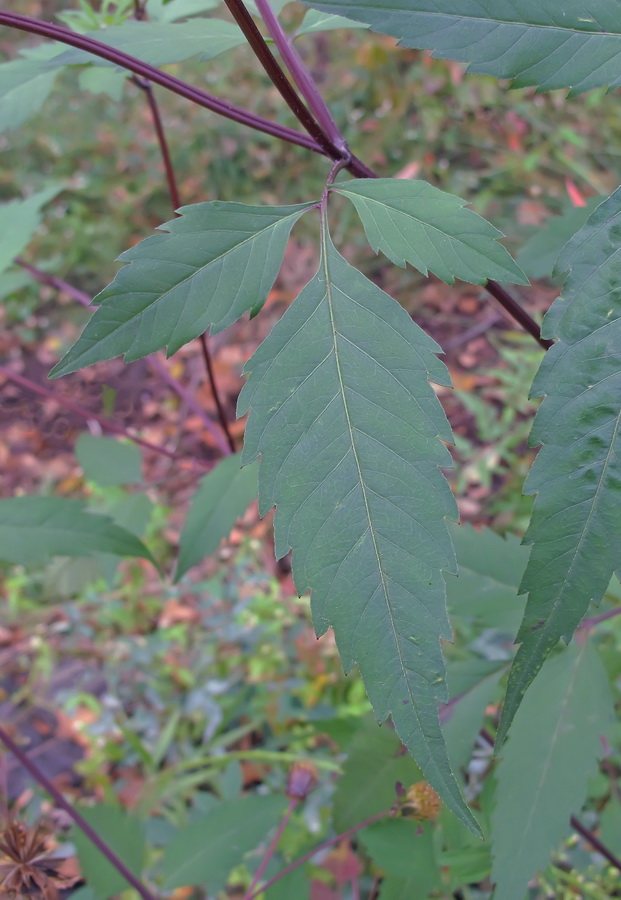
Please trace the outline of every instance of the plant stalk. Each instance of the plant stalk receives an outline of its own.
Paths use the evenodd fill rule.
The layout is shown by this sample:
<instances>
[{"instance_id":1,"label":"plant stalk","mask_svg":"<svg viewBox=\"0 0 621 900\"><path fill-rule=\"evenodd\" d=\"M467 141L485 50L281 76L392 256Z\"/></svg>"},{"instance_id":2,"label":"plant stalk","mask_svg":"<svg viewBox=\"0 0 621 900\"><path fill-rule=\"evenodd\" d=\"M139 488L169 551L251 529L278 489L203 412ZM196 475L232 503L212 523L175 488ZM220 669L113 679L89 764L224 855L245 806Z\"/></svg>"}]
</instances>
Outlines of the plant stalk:
<instances>
[{"instance_id":1,"label":"plant stalk","mask_svg":"<svg viewBox=\"0 0 621 900\"><path fill-rule=\"evenodd\" d=\"M579 833L583 838L615 868L621 872L621 860L600 841L593 832L584 826L573 814L570 819L570 823L573 829Z\"/></svg>"},{"instance_id":2,"label":"plant stalk","mask_svg":"<svg viewBox=\"0 0 621 900\"><path fill-rule=\"evenodd\" d=\"M63 796L39 768L30 760L28 756L0 725L0 740L4 745L19 761L32 777L53 799L56 805L67 813L79 828L91 841L104 856L107 860L139 895L144 900L156 900L156 898L128 868L113 850L71 804L67 802Z\"/></svg>"},{"instance_id":3,"label":"plant stalk","mask_svg":"<svg viewBox=\"0 0 621 900\"><path fill-rule=\"evenodd\" d=\"M266 851L260 864L256 871L249 887L244 896L243 900L249 900L253 895L255 889L261 880L263 874L273 856L282 835L300 801L299 798L294 797L289 799L289 805L283 817L269 846Z\"/></svg>"},{"instance_id":4,"label":"plant stalk","mask_svg":"<svg viewBox=\"0 0 621 900\"><path fill-rule=\"evenodd\" d=\"M229 425L220 396L216 381L206 335L204 332L199 338L206 369L211 389L216 404L219 420L222 428L226 436L228 444L228 451L232 454L236 453L236 449L234 440L230 431Z\"/></svg>"},{"instance_id":5,"label":"plant stalk","mask_svg":"<svg viewBox=\"0 0 621 900\"><path fill-rule=\"evenodd\" d=\"M353 826L349 829L327 840L292 863L263 884L262 887L243 899L246 900L253 900L265 891L280 879L308 861L318 853L346 839L360 830L382 819L395 814L394 808L390 808L374 815Z\"/></svg>"},{"instance_id":6,"label":"plant stalk","mask_svg":"<svg viewBox=\"0 0 621 900\"><path fill-rule=\"evenodd\" d=\"M0 12L0 24L26 32L39 35L86 51L150 80L204 108L251 128L288 142L325 155L323 150L317 142L307 135L244 110L217 98L147 63L143 62L128 54L88 37L58 26L16 13Z\"/></svg>"},{"instance_id":7,"label":"plant stalk","mask_svg":"<svg viewBox=\"0 0 621 900\"><path fill-rule=\"evenodd\" d=\"M45 398L52 400L86 420L93 420L98 422L105 430L125 437L146 449L166 456L171 459L189 462L206 470L213 468L213 464L208 463L195 459L190 460L186 457L161 445L152 443L141 438L119 425L69 399L60 393L56 393L12 371L7 367L0 365L0 375L29 391Z\"/></svg>"},{"instance_id":8,"label":"plant stalk","mask_svg":"<svg viewBox=\"0 0 621 900\"><path fill-rule=\"evenodd\" d=\"M338 127L311 74L275 15L268 0L256 0L256 4L268 30L297 87L324 133L335 147L344 154L348 154L348 145L342 133Z\"/></svg>"},{"instance_id":9,"label":"plant stalk","mask_svg":"<svg viewBox=\"0 0 621 900\"><path fill-rule=\"evenodd\" d=\"M149 106L164 168L169 192L175 215L182 205L173 164L158 104L151 83L147 80L135 76L131 79L137 87L144 92Z\"/></svg>"}]
</instances>

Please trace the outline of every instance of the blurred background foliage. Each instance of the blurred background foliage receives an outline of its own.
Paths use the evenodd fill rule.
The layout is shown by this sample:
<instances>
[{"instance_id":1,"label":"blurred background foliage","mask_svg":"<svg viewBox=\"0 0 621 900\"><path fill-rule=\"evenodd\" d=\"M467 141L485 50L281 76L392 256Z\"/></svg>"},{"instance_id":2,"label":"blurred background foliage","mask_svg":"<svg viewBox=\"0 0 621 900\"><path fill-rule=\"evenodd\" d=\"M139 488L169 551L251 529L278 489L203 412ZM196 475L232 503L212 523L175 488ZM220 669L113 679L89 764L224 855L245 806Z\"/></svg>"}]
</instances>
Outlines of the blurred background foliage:
<instances>
[{"instance_id":1,"label":"blurred background foliage","mask_svg":"<svg viewBox=\"0 0 621 900\"><path fill-rule=\"evenodd\" d=\"M287 767L297 756L312 757L320 773L318 788L295 819L282 845L282 865L331 832L336 790L336 820L358 792L355 749L366 742L369 706L357 675L344 677L330 633L316 642L307 599L295 598L289 571L270 562L270 531L252 508L217 555L176 585L158 580L147 562L112 562L94 569L91 561L61 559L40 567L1 566L0 711L29 738L69 794L124 808L148 820L149 855L155 861L174 828L206 810L211 796L228 799L257 784L267 792L284 790ZM301 36L296 42L356 154L383 175L423 179L463 197L504 232L510 251L522 252L535 281L532 289L515 289L534 316L541 316L558 290L552 271L561 215L575 216L592 197L612 191L619 182L621 126L616 95L597 90L567 102L563 92L541 94L465 73L463 66L394 46L391 39L348 30ZM42 112L18 130L0 135L0 203L24 196L61 181L66 187L48 207L27 259L93 296L116 272L115 257L172 215L150 116L141 91L127 80L118 98L81 91L78 70L64 71ZM452 289L370 255L349 207L334 200L335 236L348 257L391 293L445 347L456 390L441 392L456 433L454 485L464 518L521 536L532 503L519 492L531 459L527 439L534 407L525 396L542 353L470 285ZM156 88L184 204L216 199L258 203L293 203L319 196L327 172L325 159L229 122ZM86 497L92 508L123 516L170 570L188 491L148 468L143 485L101 484L73 461L53 468L41 461L35 477L41 491ZM0 282L6 360L36 355L46 366L76 334L88 313L24 277ZM295 123L248 48L240 47L208 63L179 63L168 70L226 100L294 127ZM532 899L585 897L591 900L620 896L618 878L588 846L572 837L530 889ZM490 855L442 819L433 826L442 879L430 887L436 897L474 900L490 897ZM455 617L456 643L446 647L449 663L508 660L513 622L463 621ZM612 841L621 841L620 762L616 745L591 788L587 820ZM280 285L286 303L314 272L316 225L310 216L299 224ZM31 822L49 813L49 801L15 768L4 763L4 792ZM465 768L470 794L485 819L489 806L489 750L479 740ZM329 856L312 870L317 900L354 897L352 883ZM221 376L239 384L241 365L272 319L249 339L247 326L229 332L240 353L220 356ZM354 863L343 849L365 897L373 896L382 870L361 842ZM5 0L4 9L53 20L68 0ZM176 408L149 394L149 428L167 434ZM616 680L621 633L615 619L602 637L602 654ZM3 59L36 40L2 28L0 42ZM228 880L227 897L248 883L252 865L241 865ZM290 3L281 17L294 31L305 13L300 3ZM483 719L497 713L497 692L480 712ZM354 784L337 787L335 775L345 768ZM81 887L82 900L109 896ZM177 889L175 900L207 895ZM189 354L179 364L192 383ZM23 489L6 477L6 495ZM138 426L145 405L133 407ZM517 606L515 579L508 589Z\"/></svg>"}]
</instances>

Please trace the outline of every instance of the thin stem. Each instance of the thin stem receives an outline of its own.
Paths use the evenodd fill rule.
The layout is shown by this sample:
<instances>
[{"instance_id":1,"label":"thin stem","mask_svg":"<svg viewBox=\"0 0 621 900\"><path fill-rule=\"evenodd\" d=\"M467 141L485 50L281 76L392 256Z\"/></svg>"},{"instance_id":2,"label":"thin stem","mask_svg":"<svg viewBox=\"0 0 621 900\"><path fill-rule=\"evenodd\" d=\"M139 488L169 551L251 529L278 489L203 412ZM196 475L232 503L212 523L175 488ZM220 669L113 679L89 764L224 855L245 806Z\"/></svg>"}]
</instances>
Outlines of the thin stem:
<instances>
[{"instance_id":1,"label":"thin stem","mask_svg":"<svg viewBox=\"0 0 621 900\"><path fill-rule=\"evenodd\" d=\"M44 398L52 400L86 420L95 420L107 431L126 437L144 448L176 460L188 461L205 469L211 469L213 465L196 459L190 460L183 456L160 445L152 443L141 438L124 428L94 412L72 401L62 394L54 392L12 371L4 366L0 365L0 375L4 377L23 388Z\"/></svg>"},{"instance_id":2,"label":"thin stem","mask_svg":"<svg viewBox=\"0 0 621 900\"><path fill-rule=\"evenodd\" d=\"M300 798L290 798L289 805L281 821L271 842L264 855L260 865L257 869L249 887L244 896L243 900L249 900L260 881L263 874L267 866L272 858L282 835L294 811L299 804Z\"/></svg>"},{"instance_id":3,"label":"thin stem","mask_svg":"<svg viewBox=\"0 0 621 900\"><path fill-rule=\"evenodd\" d=\"M200 335L201 348L206 369L212 392L216 405L220 423L226 435L230 452L233 455L236 451L235 443L230 431L229 426L216 383L210 354L205 333Z\"/></svg>"},{"instance_id":4,"label":"thin stem","mask_svg":"<svg viewBox=\"0 0 621 900\"><path fill-rule=\"evenodd\" d=\"M539 325L535 321L511 296L500 284L490 279L485 285L485 290L498 301L505 311L521 325L530 334L534 337L543 348L547 350L552 346L553 342L542 338Z\"/></svg>"},{"instance_id":5,"label":"thin stem","mask_svg":"<svg viewBox=\"0 0 621 900\"><path fill-rule=\"evenodd\" d=\"M71 804L67 802L63 796L41 770L36 766L0 725L0 740L4 745L19 761L32 777L53 799L56 805L64 810L81 830L134 890L145 900L157 900L154 896L128 868L113 850Z\"/></svg>"},{"instance_id":6,"label":"thin stem","mask_svg":"<svg viewBox=\"0 0 621 900\"><path fill-rule=\"evenodd\" d=\"M572 827L576 831L598 852L607 859L611 865L621 872L621 860L598 839L592 831L587 828L573 815L570 818L570 823Z\"/></svg>"},{"instance_id":7,"label":"thin stem","mask_svg":"<svg viewBox=\"0 0 621 900\"><path fill-rule=\"evenodd\" d=\"M145 93L150 110L158 142L172 204L175 212L182 206L174 169L164 128L157 101L154 94L153 88L149 81L134 76L132 80L137 87Z\"/></svg>"},{"instance_id":8,"label":"thin stem","mask_svg":"<svg viewBox=\"0 0 621 900\"><path fill-rule=\"evenodd\" d=\"M309 136L239 108L215 97L147 63L142 62L134 57L91 38L58 26L16 13L0 12L0 24L26 32L40 35L83 50L101 58L108 60L171 91L200 106L241 124L320 154L326 155L321 146Z\"/></svg>"},{"instance_id":9,"label":"thin stem","mask_svg":"<svg viewBox=\"0 0 621 900\"><path fill-rule=\"evenodd\" d=\"M263 884L261 888L245 898L243 900L253 900L283 877L305 863L318 853L349 837L360 830L388 816L395 816L395 808L391 808L374 815L353 826L349 829L325 841L309 852L289 865Z\"/></svg>"},{"instance_id":10,"label":"thin stem","mask_svg":"<svg viewBox=\"0 0 621 900\"><path fill-rule=\"evenodd\" d=\"M256 0L256 5L277 48L302 96L307 103L324 133L337 148L344 154L348 154L348 145L342 133L338 127L313 78L273 11L268 0Z\"/></svg>"},{"instance_id":11,"label":"thin stem","mask_svg":"<svg viewBox=\"0 0 621 900\"><path fill-rule=\"evenodd\" d=\"M229 455L229 442L223 438L219 430L211 420L193 394L189 391L170 373L165 365L154 354L146 358L146 362L150 369L168 385L195 414L199 416L220 451L224 455ZM65 281L47 273L28 263L19 256L13 261L30 273L34 279L41 283L52 287L68 295L84 306L90 306L92 301L86 293Z\"/></svg>"},{"instance_id":12,"label":"thin stem","mask_svg":"<svg viewBox=\"0 0 621 900\"><path fill-rule=\"evenodd\" d=\"M600 623L613 618L621 614L621 607L617 607L595 617L584 619L578 627L578 630L588 629L593 627Z\"/></svg>"},{"instance_id":13,"label":"thin stem","mask_svg":"<svg viewBox=\"0 0 621 900\"><path fill-rule=\"evenodd\" d=\"M15 257L14 262L30 274L39 283L53 288L61 292L66 294L85 306L90 306L91 302L89 295L67 282L28 263L21 257Z\"/></svg>"},{"instance_id":14,"label":"thin stem","mask_svg":"<svg viewBox=\"0 0 621 900\"><path fill-rule=\"evenodd\" d=\"M225 0L226 5L245 36L254 53L275 86L289 107L300 123L321 148L324 154L332 158L340 158L344 153L328 137L304 104L294 89L257 27L253 19L241 0Z\"/></svg>"}]
</instances>

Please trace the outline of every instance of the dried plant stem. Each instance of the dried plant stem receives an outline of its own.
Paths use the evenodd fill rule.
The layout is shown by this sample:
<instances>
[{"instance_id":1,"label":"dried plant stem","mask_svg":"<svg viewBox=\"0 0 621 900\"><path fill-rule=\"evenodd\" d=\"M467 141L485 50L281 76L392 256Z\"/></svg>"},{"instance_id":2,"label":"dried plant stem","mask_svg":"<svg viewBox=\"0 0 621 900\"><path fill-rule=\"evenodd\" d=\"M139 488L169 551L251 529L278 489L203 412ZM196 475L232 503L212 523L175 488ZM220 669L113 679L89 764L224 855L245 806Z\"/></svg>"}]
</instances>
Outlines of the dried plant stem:
<instances>
[{"instance_id":1,"label":"dried plant stem","mask_svg":"<svg viewBox=\"0 0 621 900\"><path fill-rule=\"evenodd\" d=\"M144 900L157 900L154 896L128 868L113 850L98 834L72 805L66 801L63 796L39 768L30 760L28 756L0 725L0 741L19 761L32 777L53 799L56 805L64 810L81 830L92 842L108 861L137 893Z\"/></svg>"}]
</instances>

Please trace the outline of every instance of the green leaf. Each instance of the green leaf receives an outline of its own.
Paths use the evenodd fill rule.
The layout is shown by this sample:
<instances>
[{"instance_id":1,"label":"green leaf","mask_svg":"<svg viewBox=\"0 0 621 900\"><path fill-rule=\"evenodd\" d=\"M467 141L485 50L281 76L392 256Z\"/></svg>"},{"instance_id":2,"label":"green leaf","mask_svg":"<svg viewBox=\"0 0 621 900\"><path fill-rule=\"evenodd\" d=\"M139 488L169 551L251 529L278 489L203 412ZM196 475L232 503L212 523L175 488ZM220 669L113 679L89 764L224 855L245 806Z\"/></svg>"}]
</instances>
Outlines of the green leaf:
<instances>
[{"instance_id":1,"label":"green leaf","mask_svg":"<svg viewBox=\"0 0 621 900\"><path fill-rule=\"evenodd\" d=\"M503 900L524 900L528 882L536 870L547 864L551 853L569 833L569 815L579 812L585 799L589 780L603 751L602 737L606 736L614 719L614 708L606 676L596 651L586 639L581 646L573 645L546 663L541 676L532 687L519 710L497 771L496 805L492 815L492 827L494 864L492 876L496 883L496 895Z\"/></svg>"},{"instance_id":2,"label":"green leaf","mask_svg":"<svg viewBox=\"0 0 621 900\"><path fill-rule=\"evenodd\" d=\"M279 16L282 10L290 0L269 0L272 11ZM245 0L244 4L251 13L261 19L262 17L255 3L251 0Z\"/></svg>"},{"instance_id":3,"label":"green leaf","mask_svg":"<svg viewBox=\"0 0 621 900\"><path fill-rule=\"evenodd\" d=\"M360 839L375 864L384 870L386 877L382 881L380 896L381 900L411 900L415 897L423 899L436 888L441 887L440 874L435 857L433 842L433 829L427 824L422 826L417 822L406 819L392 819L378 822L360 832Z\"/></svg>"},{"instance_id":4,"label":"green leaf","mask_svg":"<svg viewBox=\"0 0 621 900\"><path fill-rule=\"evenodd\" d=\"M531 238L521 249L517 257L517 262L532 279L552 278L558 256L566 243L584 224L604 198L598 196L589 199L584 207L568 207L563 214L550 217L542 227L537 229Z\"/></svg>"},{"instance_id":5,"label":"green leaf","mask_svg":"<svg viewBox=\"0 0 621 900\"><path fill-rule=\"evenodd\" d=\"M41 222L41 208L60 193L66 186L57 184L40 191L23 200L15 200L0 204L0 273L6 270L12 263L14 259L29 243L35 234Z\"/></svg>"},{"instance_id":6,"label":"green leaf","mask_svg":"<svg viewBox=\"0 0 621 900\"><path fill-rule=\"evenodd\" d=\"M224 459L215 468L201 479L200 486L193 499L179 542L179 560L175 577L176 582L194 565L216 550L220 541L230 533L236 519L244 514L249 503L257 497L257 465L241 467L241 456L237 453Z\"/></svg>"},{"instance_id":7,"label":"green leaf","mask_svg":"<svg viewBox=\"0 0 621 900\"><path fill-rule=\"evenodd\" d=\"M262 455L259 479L260 510L264 513L276 504L275 531L276 556L281 557L292 547L295 584L300 593L311 588L314 624L319 635L332 625L346 672L357 662L378 721L391 714L398 733L435 789L456 813L476 828L449 765L438 720L437 703L447 699L439 637L451 638L441 570L454 571L455 563L446 518L456 518L455 500L437 466L451 465L450 454L438 438L451 440L450 426L427 379L446 385L449 374L434 354L440 348L417 327L400 305L346 263L325 235L320 269L246 365L250 376L240 396L240 413L250 408L243 458L246 463Z\"/></svg>"},{"instance_id":8,"label":"green leaf","mask_svg":"<svg viewBox=\"0 0 621 900\"><path fill-rule=\"evenodd\" d=\"M352 180L332 188L352 201L362 221L368 240L375 252L381 251L394 263L401 266L409 263L425 275L430 271L449 284L453 284L456 277L467 282L483 284L490 279L528 284L528 280L506 250L496 239L503 235L489 223L465 206L466 201L442 191L423 181L390 178Z\"/></svg>"},{"instance_id":9,"label":"green leaf","mask_svg":"<svg viewBox=\"0 0 621 900\"><path fill-rule=\"evenodd\" d=\"M189 826L180 828L167 846L161 864L161 869L164 876L163 890L169 891L177 887L192 885L208 885L210 895L215 896L224 886L232 869L243 862L244 855L253 850L264 841L271 828L277 824L286 807L286 799L277 795L258 796L248 795L220 806L202 817L195 819Z\"/></svg>"},{"instance_id":10,"label":"green leaf","mask_svg":"<svg viewBox=\"0 0 621 900\"><path fill-rule=\"evenodd\" d=\"M96 95L100 94L104 94L114 101L118 102L121 100L127 76L125 72L121 72L107 69L103 69L96 67L88 67L79 72L79 82L80 88Z\"/></svg>"},{"instance_id":11,"label":"green leaf","mask_svg":"<svg viewBox=\"0 0 621 900\"><path fill-rule=\"evenodd\" d=\"M91 556L99 552L110 553L120 556L133 556L153 560L150 553L141 541L128 531L118 526L107 516L88 512L82 502L56 497L30 496L0 500L0 558L18 564L25 564L44 561L50 556Z\"/></svg>"},{"instance_id":12,"label":"green leaf","mask_svg":"<svg viewBox=\"0 0 621 900\"><path fill-rule=\"evenodd\" d=\"M92 435L88 433L82 433L78 438L75 448L75 455L86 477L102 487L116 486L134 483L142 482L142 456L140 450L135 444L109 437Z\"/></svg>"},{"instance_id":13,"label":"green leaf","mask_svg":"<svg viewBox=\"0 0 621 900\"><path fill-rule=\"evenodd\" d=\"M144 62L157 66L178 62L198 55L201 61L209 60L224 52L245 42L244 34L234 23L212 18L180 23L162 22L129 22L88 33L86 36L130 55ZM76 48L70 48L48 65L77 65L90 63L99 66L117 66L117 64Z\"/></svg>"},{"instance_id":14,"label":"green leaf","mask_svg":"<svg viewBox=\"0 0 621 900\"><path fill-rule=\"evenodd\" d=\"M130 816L119 808L103 805L97 805L89 808L80 807L80 813L102 838L115 852L137 878L141 878L145 855L146 844L142 821ZM75 826L72 832L72 841L75 845L82 872L95 900L105 900L118 894L128 888L127 881L111 864L96 846Z\"/></svg>"},{"instance_id":15,"label":"green leaf","mask_svg":"<svg viewBox=\"0 0 621 900\"><path fill-rule=\"evenodd\" d=\"M54 86L55 75L51 72L46 63L34 60L18 59L0 65L0 132L17 129L32 116L39 112Z\"/></svg>"},{"instance_id":16,"label":"green leaf","mask_svg":"<svg viewBox=\"0 0 621 900\"><path fill-rule=\"evenodd\" d=\"M167 345L169 355L208 329L215 333L230 325L246 311L264 302L278 272L292 226L311 204L280 207L253 207L235 203L215 201L182 207L181 216L159 227L168 233L148 238L122 254L119 260L130 263L118 272L113 282L93 300L99 307L76 343L50 373L50 378L65 375L86 366L123 354L127 362L149 355Z\"/></svg>"},{"instance_id":17,"label":"green leaf","mask_svg":"<svg viewBox=\"0 0 621 900\"><path fill-rule=\"evenodd\" d=\"M224 459L210 472L202 478L199 488L194 498L181 535L179 549L179 557L175 580L179 580L188 569L216 550L221 540L229 534L237 518L243 515L249 504L257 496L257 467L253 465L241 469L241 458L238 453Z\"/></svg>"},{"instance_id":18,"label":"green leaf","mask_svg":"<svg viewBox=\"0 0 621 900\"><path fill-rule=\"evenodd\" d=\"M347 758L343 765L343 774L338 781L333 803L334 826L338 834L376 814L391 808L397 800L396 784L400 783L405 789L421 780L421 774L412 757L403 752L403 747L394 730L386 726L380 727L370 718L362 721L349 748Z\"/></svg>"},{"instance_id":19,"label":"green leaf","mask_svg":"<svg viewBox=\"0 0 621 900\"><path fill-rule=\"evenodd\" d=\"M605 0L573 0L536 2L529 0L411 0L404 4L393 0L308 0L309 5L319 10L346 16L369 24L373 30L399 38L401 45L434 51L434 56L470 63L470 71L514 80L514 87L537 85L541 91L571 87L571 96L605 84L615 88L621 84L621 28L617 5Z\"/></svg>"},{"instance_id":20,"label":"green leaf","mask_svg":"<svg viewBox=\"0 0 621 900\"><path fill-rule=\"evenodd\" d=\"M146 7L147 15L150 20L164 23L173 22L179 19L186 18L199 15L216 7L219 5L219 0L172 0L172 2L164 3L163 0L147 0Z\"/></svg>"},{"instance_id":21,"label":"green leaf","mask_svg":"<svg viewBox=\"0 0 621 900\"><path fill-rule=\"evenodd\" d=\"M543 445L526 480L525 493L538 493L525 541L533 545L520 590L529 594L525 612L516 640L522 643L511 670L497 744L502 742L525 691L560 638L569 639L593 600L599 603L615 570L621 565L621 355L621 261L619 257L619 236L621 225L621 188L599 206L580 232L570 241L559 258L559 270L569 270L562 296L555 301L543 322L543 337L558 339L545 356L533 383L532 396L545 396L534 423L530 443Z\"/></svg>"},{"instance_id":22,"label":"green leaf","mask_svg":"<svg viewBox=\"0 0 621 900\"><path fill-rule=\"evenodd\" d=\"M447 578L447 599L451 619L470 621L482 626L501 629L513 634L518 625L524 609L524 598L518 596L518 589L528 558L528 549L522 545L516 536L508 534L503 538L486 528L478 530L469 525L455 525L450 528L458 561L458 576Z\"/></svg>"},{"instance_id":23,"label":"green leaf","mask_svg":"<svg viewBox=\"0 0 621 900\"><path fill-rule=\"evenodd\" d=\"M344 29L365 29L369 26L363 23L354 21L343 17L321 12L312 9L308 10L300 26L295 33L295 38L305 34L311 34L328 31Z\"/></svg>"}]
</instances>

